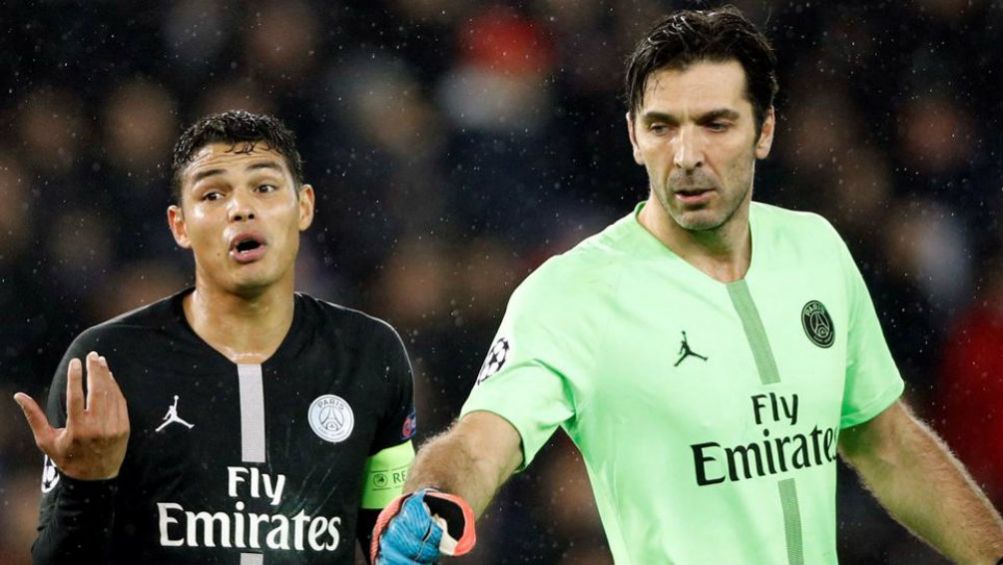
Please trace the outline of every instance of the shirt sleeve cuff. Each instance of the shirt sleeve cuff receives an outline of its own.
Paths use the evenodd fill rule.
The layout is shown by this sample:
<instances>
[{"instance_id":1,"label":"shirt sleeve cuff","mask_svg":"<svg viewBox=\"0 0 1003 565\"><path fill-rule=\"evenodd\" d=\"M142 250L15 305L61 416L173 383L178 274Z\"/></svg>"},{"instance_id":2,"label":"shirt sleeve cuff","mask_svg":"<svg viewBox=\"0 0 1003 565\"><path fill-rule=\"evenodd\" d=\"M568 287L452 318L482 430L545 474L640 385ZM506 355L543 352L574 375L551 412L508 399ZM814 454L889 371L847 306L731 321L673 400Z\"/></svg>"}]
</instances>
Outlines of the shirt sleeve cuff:
<instances>
[{"instance_id":1,"label":"shirt sleeve cuff","mask_svg":"<svg viewBox=\"0 0 1003 565\"><path fill-rule=\"evenodd\" d=\"M84 501L89 504L111 502L118 490L117 478L102 480L86 480L76 479L65 475L60 472L60 479L62 486L61 498L73 501Z\"/></svg>"}]
</instances>

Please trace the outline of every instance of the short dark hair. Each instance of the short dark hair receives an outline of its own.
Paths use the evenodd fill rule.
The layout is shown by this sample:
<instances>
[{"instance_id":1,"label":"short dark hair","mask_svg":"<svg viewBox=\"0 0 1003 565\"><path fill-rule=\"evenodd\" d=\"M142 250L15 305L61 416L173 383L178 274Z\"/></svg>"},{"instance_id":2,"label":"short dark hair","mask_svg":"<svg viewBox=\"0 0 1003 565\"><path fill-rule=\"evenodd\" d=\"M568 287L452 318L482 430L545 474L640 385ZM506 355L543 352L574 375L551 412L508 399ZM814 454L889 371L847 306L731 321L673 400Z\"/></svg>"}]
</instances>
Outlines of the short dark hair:
<instances>
[{"instance_id":1,"label":"short dark hair","mask_svg":"<svg viewBox=\"0 0 1003 565\"><path fill-rule=\"evenodd\" d=\"M632 118L642 105L647 82L651 74L662 69L685 69L694 63L702 61L721 62L736 60L742 65L746 76L746 95L753 107L758 134L779 88L776 73L776 56L767 38L736 8L730 5L716 10L683 10L661 19L637 45L628 60L625 89L625 98Z\"/></svg>"},{"instance_id":2,"label":"short dark hair","mask_svg":"<svg viewBox=\"0 0 1003 565\"><path fill-rule=\"evenodd\" d=\"M303 163L302 158L296 147L295 135L282 121L272 115L256 114L240 110L234 110L205 116L186 129L174 147L172 167L172 195L175 203L181 203L182 172L201 148L213 143L225 143L233 145L263 143L270 149L284 156L297 187L303 184Z\"/></svg>"}]
</instances>

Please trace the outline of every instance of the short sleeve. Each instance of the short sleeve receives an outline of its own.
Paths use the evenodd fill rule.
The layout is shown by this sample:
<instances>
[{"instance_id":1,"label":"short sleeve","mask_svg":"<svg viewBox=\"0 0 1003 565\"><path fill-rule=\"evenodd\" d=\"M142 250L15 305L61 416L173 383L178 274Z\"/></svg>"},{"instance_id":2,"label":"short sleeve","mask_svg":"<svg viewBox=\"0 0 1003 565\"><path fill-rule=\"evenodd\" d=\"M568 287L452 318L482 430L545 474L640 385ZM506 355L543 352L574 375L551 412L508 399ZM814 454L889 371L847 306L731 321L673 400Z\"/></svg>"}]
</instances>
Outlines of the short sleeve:
<instances>
[{"instance_id":1,"label":"short sleeve","mask_svg":"<svg viewBox=\"0 0 1003 565\"><path fill-rule=\"evenodd\" d=\"M904 384L885 339L871 297L861 274L844 243L840 240L842 266L846 282L849 324L845 383L842 403L840 427L847 428L866 422L881 413L900 397L904 389Z\"/></svg>"},{"instance_id":2,"label":"short sleeve","mask_svg":"<svg viewBox=\"0 0 1003 565\"><path fill-rule=\"evenodd\" d=\"M413 379L412 368L404 345L397 332L387 325L381 323L378 337L383 345L377 350L382 351L382 359L378 360L386 382L386 399L382 416L368 454L373 455L383 450L410 441L415 434L417 422L413 398Z\"/></svg>"},{"instance_id":3,"label":"short sleeve","mask_svg":"<svg viewBox=\"0 0 1003 565\"><path fill-rule=\"evenodd\" d=\"M589 355L582 323L576 313L560 307L561 298L539 288L544 283L531 277L513 294L500 327L484 361L473 388L461 412L461 416L477 411L488 411L503 417L517 430L522 439L523 461L520 471L526 467L558 427L565 424L576 415L572 379L587 376Z\"/></svg>"}]
</instances>

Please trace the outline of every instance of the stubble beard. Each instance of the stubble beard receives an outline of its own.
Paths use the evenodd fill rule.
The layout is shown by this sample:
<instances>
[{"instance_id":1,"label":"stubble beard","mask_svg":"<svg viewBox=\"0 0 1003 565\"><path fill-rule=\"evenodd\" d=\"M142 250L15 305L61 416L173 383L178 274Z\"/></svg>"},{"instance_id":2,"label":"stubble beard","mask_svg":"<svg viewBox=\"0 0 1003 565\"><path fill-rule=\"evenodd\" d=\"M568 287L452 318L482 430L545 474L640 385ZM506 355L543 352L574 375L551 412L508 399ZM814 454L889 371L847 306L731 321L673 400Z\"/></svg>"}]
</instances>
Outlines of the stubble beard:
<instances>
[{"instance_id":1,"label":"stubble beard","mask_svg":"<svg viewBox=\"0 0 1003 565\"><path fill-rule=\"evenodd\" d=\"M733 199L728 198L727 194L718 183L711 182L704 174L695 178L691 175L681 174L672 175L667 182L656 187L653 179L649 180L651 189L668 215L682 229L695 234L717 231L727 224L735 215L752 190L754 167L741 182L745 189ZM680 186L704 187L713 186L716 190L716 198L710 203L698 208L685 209L684 204L677 208L673 206L674 190Z\"/></svg>"}]
</instances>

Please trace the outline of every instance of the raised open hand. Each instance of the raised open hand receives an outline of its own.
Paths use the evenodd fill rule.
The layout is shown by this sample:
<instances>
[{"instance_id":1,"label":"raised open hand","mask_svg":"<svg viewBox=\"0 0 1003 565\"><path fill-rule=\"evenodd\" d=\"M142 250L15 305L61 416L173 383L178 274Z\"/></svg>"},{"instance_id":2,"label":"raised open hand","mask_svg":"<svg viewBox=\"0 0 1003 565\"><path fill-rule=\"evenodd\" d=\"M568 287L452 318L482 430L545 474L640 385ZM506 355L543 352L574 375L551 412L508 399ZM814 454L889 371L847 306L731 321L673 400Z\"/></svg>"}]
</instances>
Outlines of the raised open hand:
<instances>
[{"instance_id":1,"label":"raised open hand","mask_svg":"<svg viewBox=\"0 0 1003 565\"><path fill-rule=\"evenodd\" d=\"M83 370L81 360L73 358L68 365L66 398L67 408L66 427L53 429L44 412L31 397L23 393L16 393L14 398L21 408L33 433L36 444L54 463L65 476L82 480L110 479L117 476L125 456L130 427L125 399L108 366L106 359L95 352L87 354L87 392L85 400L83 385Z\"/></svg>"}]
</instances>

